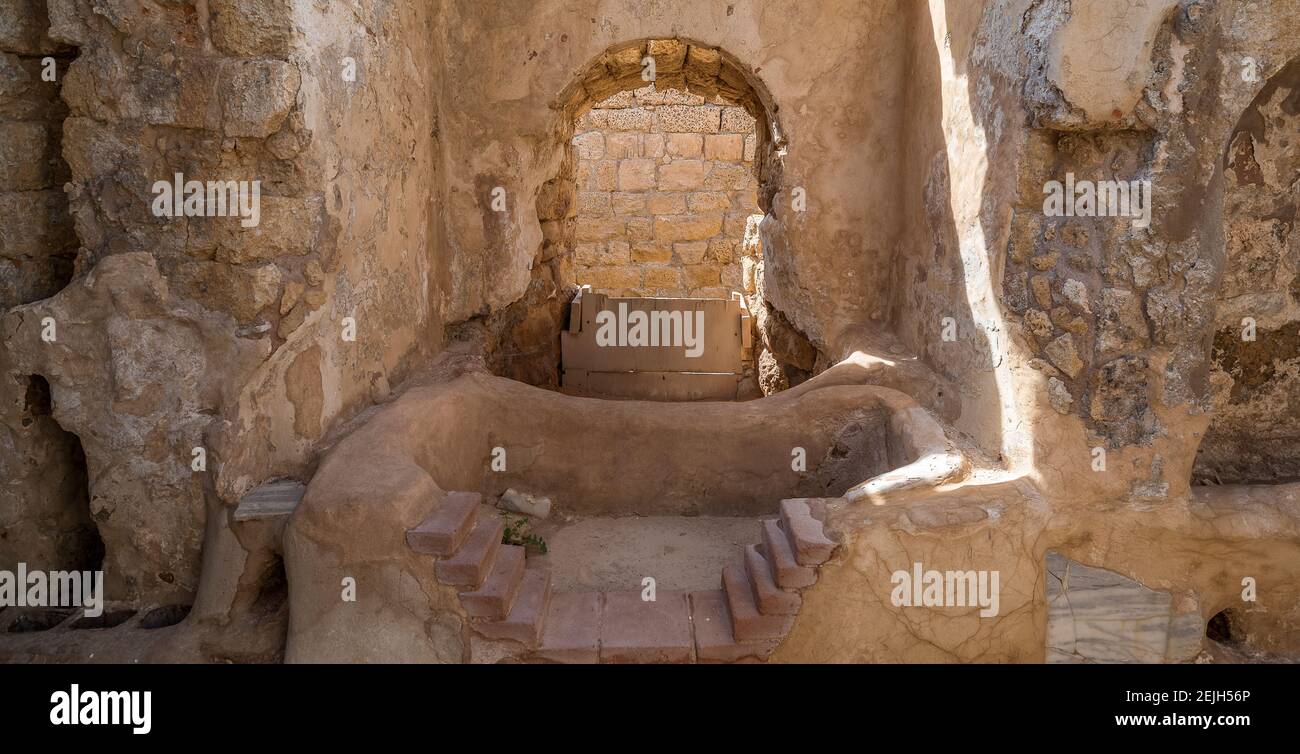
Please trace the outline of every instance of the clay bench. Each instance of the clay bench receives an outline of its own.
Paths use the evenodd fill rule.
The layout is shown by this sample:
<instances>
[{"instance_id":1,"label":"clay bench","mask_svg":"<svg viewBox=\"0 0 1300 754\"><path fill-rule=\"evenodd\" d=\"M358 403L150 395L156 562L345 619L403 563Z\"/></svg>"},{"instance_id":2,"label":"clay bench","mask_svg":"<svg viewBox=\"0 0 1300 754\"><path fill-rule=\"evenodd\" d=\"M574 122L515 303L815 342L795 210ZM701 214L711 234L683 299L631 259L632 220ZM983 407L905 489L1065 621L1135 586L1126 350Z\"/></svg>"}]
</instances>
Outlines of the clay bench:
<instances>
[{"instance_id":1,"label":"clay bench","mask_svg":"<svg viewBox=\"0 0 1300 754\"><path fill-rule=\"evenodd\" d=\"M664 401L735 400L752 342L751 318L739 293L728 299L648 298L617 298L593 292L585 285L571 302L568 328L561 335L562 359L562 391L572 395Z\"/></svg>"}]
</instances>

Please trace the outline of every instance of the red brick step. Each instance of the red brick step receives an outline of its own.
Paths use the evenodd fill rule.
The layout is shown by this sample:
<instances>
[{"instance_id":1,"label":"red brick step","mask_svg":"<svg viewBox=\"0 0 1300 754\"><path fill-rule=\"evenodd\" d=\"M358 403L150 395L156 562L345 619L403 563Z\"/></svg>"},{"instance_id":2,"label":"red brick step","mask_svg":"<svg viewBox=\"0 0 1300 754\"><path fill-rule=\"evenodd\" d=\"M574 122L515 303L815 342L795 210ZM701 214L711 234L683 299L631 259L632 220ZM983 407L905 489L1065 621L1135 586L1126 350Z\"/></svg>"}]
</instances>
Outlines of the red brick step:
<instances>
[{"instance_id":1,"label":"red brick step","mask_svg":"<svg viewBox=\"0 0 1300 754\"><path fill-rule=\"evenodd\" d=\"M525 569L525 548L514 545L502 545L499 549L486 579L478 589L474 591L461 593L461 602L467 613L474 618L489 618L495 620L505 619L510 613L521 584Z\"/></svg>"},{"instance_id":2,"label":"red brick step","mask_svg":"<svg viewBox=\"0 0 1300 754\"><path fill-rule=\"evenodd\" d=\"M782 590L776 585L769 562L759 551L757 545L746 545L745 550L745 570L752 589L757 606L760 612L771 615L789 615L797 613L801 604L801 598L798 592Z\"/></svg>"},{"instance_id":3,"label":"red brick step","mask_svg":"<svg viewBox=\"0 0 1300 754\"><path fill-rule=\"evenodd\" d=\"M449 585L478 587L486 578L498 550L501 546L501 540L504 530L504 524L498 517L478 520L465 543L451 558L438 561L435 565L435 572L439 580Z\"/></svg>"},{"instance_id":4,"label":"red brick step","mask_svg":"<svg viewBox=\"0 0 1300 754\"><path fill-rule=\"evenodd\" d=\"M817 577L815 568L799 565L795 557L793 549L785 533L775 519L763 521L764 554L772 568L775 581L782 589L796 589L810 586L816 582Z\"/></svg>"},{"instance_id":5,"label":"red brick step","mask_svg":"<svg viewBox=\"0 0 1300 754\"><path fill-rule=\"evenodd\" d=\"M726 566L723 572L723 589L726 594L728 610L731 616L733 637L740 642L778 639L783 638L793 623L794 617L783 615L763 615L759 611L744 570L738 565Z\"/></svg>"},{"instance_id":6,"label":"red brick step","mask_svg":"<svg viewBox=\"0 0 1300 754\"><path fill-rule=\"evenodd\" d=\"M524 644L531 648L537 645L544 629L551 598L551 579L549 570L540 568L527 568L508 616L501 621L476 621L474 627L482 635L492 639L510 639Z\"/></svg>"},{"instance_id":7,"label":"red brick step","mask_svg":"<svg viewBox=\"0 0 1300 754\"><path fill-rule=\"evenodd\" d=\"M823 524L812 516L811 508L806 499L785 499L780 504L782 525L792 546L798 564L805 566L819 565L829 559L837 544L825 536Z\"/></svg>"},{"instance_id":8,"label":"red brick step","mask_svg":"<svg viewBox=\"0 0 1300 754\"><path fill-rule=\"evenodd\" d=\"M447 493L432 512L416 527L406 532L407 544L416 552L442 557L455 553L467 539L475 523L477 510L482 498L480 493L462 492Z\"/></svg>"},{"instance_id":9,"label":"red brick step","mask_svg":"<svg viewBox=\"0 0 1300 754\"><path fill-rule=\"evenodd\" d=\"M727 607L726 596L720 589L690 593L691 616L695 639L697 661L727 663L766 659L777 645L777 641L741 643L735 640L732 633L732 620Z\"/></svg>"}]
</instances>

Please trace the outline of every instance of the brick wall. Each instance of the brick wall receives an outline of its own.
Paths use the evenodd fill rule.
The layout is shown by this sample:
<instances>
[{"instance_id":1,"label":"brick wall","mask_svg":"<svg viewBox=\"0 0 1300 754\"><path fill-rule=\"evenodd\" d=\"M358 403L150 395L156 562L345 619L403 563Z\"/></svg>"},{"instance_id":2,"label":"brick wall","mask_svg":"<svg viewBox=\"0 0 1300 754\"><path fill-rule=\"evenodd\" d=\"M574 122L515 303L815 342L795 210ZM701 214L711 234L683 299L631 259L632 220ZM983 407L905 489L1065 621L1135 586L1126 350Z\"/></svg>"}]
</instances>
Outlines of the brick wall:
<instances>
[{"instance_id":1,"label":"brick wall","mask_svg":"<svg viewBox=\"0 0 1300 754\"><path fill-rule=\"evenodd\" d=\"M573 263L576 282L613 295L723 297L742 289L741 244L747 216L759 213L753 162L755 154L755 121L743 108L706 102L704 97L650 87L621 93L600 102L578 120L573 141L578 160L578 210Z\"/></svg>"}]
</instances>

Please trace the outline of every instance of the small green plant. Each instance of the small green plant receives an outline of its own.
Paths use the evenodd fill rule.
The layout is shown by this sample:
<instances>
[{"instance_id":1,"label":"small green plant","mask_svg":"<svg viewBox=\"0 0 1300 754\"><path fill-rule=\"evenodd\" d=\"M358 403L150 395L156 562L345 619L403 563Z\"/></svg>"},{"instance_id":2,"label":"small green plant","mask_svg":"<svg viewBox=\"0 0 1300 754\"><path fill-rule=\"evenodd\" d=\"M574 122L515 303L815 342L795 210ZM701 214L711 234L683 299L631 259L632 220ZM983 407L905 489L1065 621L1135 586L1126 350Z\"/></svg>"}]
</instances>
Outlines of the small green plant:
<instances>
[{"instance_id":1,"label":"small green plant","mask_svg":"<svg viewBox=\"0 0 1300 754\"><path fill-rule=\"evenodd\" d=\"M531 526L527 518L520 518L512 523L509 517L505 517L505 527L502 538L502 544L522 546L533 548L541 554L545 554L549 551L546 541L540 536L530 531Z\"/></svg>"}]
</instances>

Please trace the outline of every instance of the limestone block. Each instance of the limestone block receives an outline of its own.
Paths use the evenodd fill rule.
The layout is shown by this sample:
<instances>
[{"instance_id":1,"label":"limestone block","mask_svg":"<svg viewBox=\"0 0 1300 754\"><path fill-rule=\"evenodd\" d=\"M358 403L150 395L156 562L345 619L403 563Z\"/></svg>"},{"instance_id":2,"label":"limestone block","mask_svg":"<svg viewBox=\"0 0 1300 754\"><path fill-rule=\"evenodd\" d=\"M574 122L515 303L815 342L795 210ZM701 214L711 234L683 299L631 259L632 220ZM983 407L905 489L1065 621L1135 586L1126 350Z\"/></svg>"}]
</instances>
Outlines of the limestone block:
<instances>
[{"instance_id":1,"label":"limestone block","mask_svg":"<svg viewBox=\"0 0 1300 754\"><path fill-rule=\"evenodd\" d=\"M605 141L603 133L599 131L589 131L575 136L572 142L579 158L585 160L599 160L605 156Z\"/></svg>"},{"instance_id":2,"label":"limestone block","mask_svg":"<svg viewBox=\"0 0 1300 754\"><path fill-rule=\"evenodd\" d=\"M727 210L731 204L730 196L725 192L716 191L712 192L697 192L688 195L687 200L690 211L694 213Z\"/></svg>"},{"instance_id":3,"label":"limestone block","mask_svg":"<svg viewBox=\"0 0 1300 754\"><path fill-rule=\"evenodd\" d=\"M606 155L612 159L617 159L631 157L641 157L641 134L632 132L626 133L610 133L605 140Z\"/></svg>"},{"instance_id":4,"label":"limestone block","mask_svg":"<svg viewBox=\"0 0 1300 754\"><path fill-rule=\"evenodd\" d=\"M738 161L742 159L744 146L743 137L739 134L709 134L704 137L704 156L706 160Z\"/></svg>"},{"instance_id":5,"label":"limestone block","mask_svg":"<svg viewBox=\"0 0 1300 754\"><path fill-rule=\"evenodd\" d=\"M185 263L178 267L174 279L179 291L203 304L210 309L231 314L241 323L250 322L265 308L279 299L281 275L277 267L271 263L252 267L235 266L218 262L195 261Z\"/></svg>"},{"instance_id":6,"label":"limestone block","mask_svg":"<svg viewBox=\"0 0 1300 754\"><path fill-rule=\"evenodd\" d=\"M643 158L624 159L618 163L618 190L623 191L632 191L654 189L655 183L656 163L652 160Z\"/></svg>"},{"instance_id":7,"label":"limestone block","mask_svg":"<svg viewBox=\"0 0 1300 754\"><path fill-rule=\"evenodd\" d=\"M658 217L654 218L654 236L657 240L668 241L682 241L705 240L716 235L722 229L722 216L718 214L688 215Z\"/></svg>"},{"instance_id":8,"label":"limestone block","mask_svg":"<svg viewBox=\"0 0 1300 754\"><path fill-rule=\"evenodd\" d=\"M669 243L658 241L644 241L631 244L631 262L645 264L665 264L671 261L673 253L673 246Z\"/></svg>"},{"instance_id":9,"label":"limestone block","mask_svg":"<svg viewBox=\"0 0 1300 754\"><path fill-rule=\"evenodd\" d=\"M37 122L0 122L0 191L26 191L40 189L62 184L67 178L66 170L59 156L59 135L52 131L52 126Z\"/></svg>"},{"instance_id":10,"label":"limestone block","mask_svg":"<svg viewBox=\"0 0 1300 754\"><path fill-rule=\"evenodd\" d=\"M703 139L701 135L692 133L667 133L665 137L665 153L672 157L680 157L697 158L701 156L703 147Z\"/></svg>"},{"instance_id":11,"label":"limestone block","mask_svg":"<svg viewBox=\"0 0 1300 754\"><path fill-rule=\"evenodd\" d=\"M704 241L693 241L691 242L678 242L673 244L673 250L679 261L685 264L698 264L704 261L708 246L708 243Z\"/></svg>"},{"instance_id":12,"label":"limestone block","mask_svg":"<svg viewBox=\"0 0 1300 754\"><path fill-rule=\"evenodd\" d=\"M575 238L579 241L602 241L621 237L626 231L627 219L616 217L597 217L579 216L576 221L576 227Z\"/></svg>"},{"instance_id":13,"label":"limestone block","mask_svg":"<svg viewBox=\"0 0 1300 754\"><path fill-rule=\"evenodd\" d=\"M717 133L720 128L722 107L712 106L665 105L655 109L658 130L665 132L708 133Z\"/></svg>"},{"instance_id":14,"label":"limestone block","mask_svg":"<svg viewBox=\"0 0 1300 754\"><path fill-rule=\"evenodd\" d=\"M291 22L292 4L289 0L209 0L210 27L213 44L223 52L236 57L256 57L287 58L290 51L293 31Z\"/></svg>"},{"instance_id":15,"label":"limestone block","mask_svg":"<svg viewBox=\"0 0 1300 754\"><path fill-rule=\"evenodd\" d=\"M1158 30L1177 3L1176 0L1153 0L1137 3L1116 3L1111 0L1077 0L1071 4L1069 18L1052 34L1048 54L1047 76L1068 102L1083 112L1088 122L1097 123L1116 120L1131 113L1153 73L1152 50Z\"/></svg>"},{"instance_id":16,"label":"limestone block","mask_svg":"<svg viewBox=\"0 0 1300 754\"><path fill-rule=\"evenodd\" d=\"M686 195L678 193L657 193L650 196L648 200L648 212L653 215L663 215L680 214L686 211Z\"/></svg>"},{"instance_id":17,"label":"limestone block","mask_svg":"<svg viewBox=\"0 0 1300 754\"><path fill-rule=\"evenodd\" d=\"M705 182L706 163L700 160L690 159L680 159L660 167L658 188L663 191L690 191L700 188Z\"/></svg>"},{"instance_id":18,"label":"limestone block","mask_svg":"<svg viewBox=\"0 0 1300 754\"><path fill-rule=\"evenodd\" d=\"M289 63L273 60L233 60L222 63L219 94L222 104L224 133L228 136L262 138L276 132L295 103L301 80L297 67Z\"/></svg>"},{"instance_id":19,"label":"limestone block","mask_svg":"<svg viewBox=\"0 0 1300 754\"><path fill-rule=\"evenodd\" d=\"M752 134L755 129L755 119L742 107L725 107L721 114L721 131L732 134Z\"/></svg>"}]
</instances>

